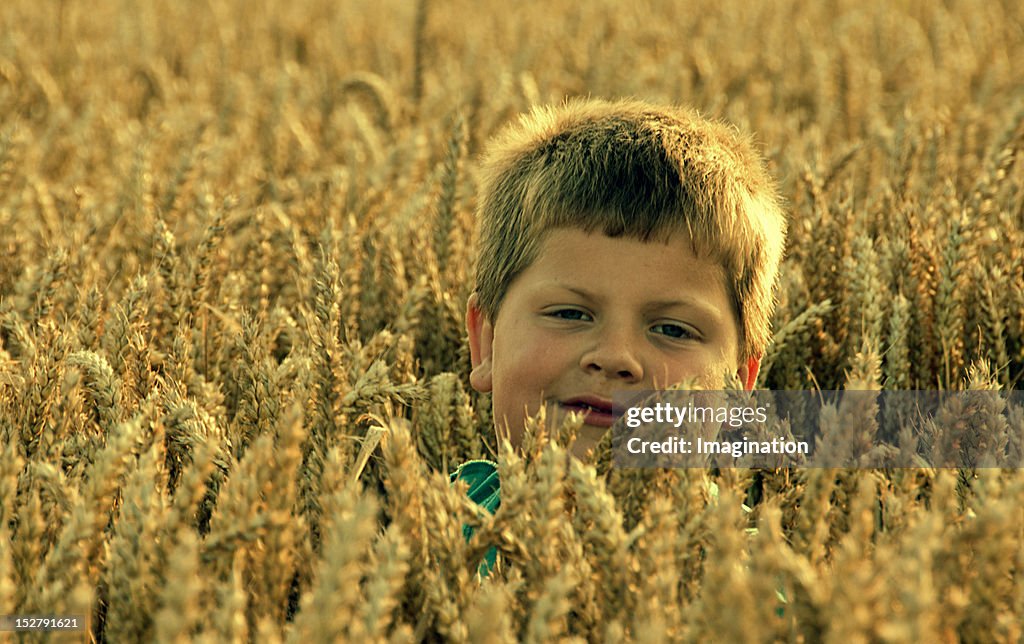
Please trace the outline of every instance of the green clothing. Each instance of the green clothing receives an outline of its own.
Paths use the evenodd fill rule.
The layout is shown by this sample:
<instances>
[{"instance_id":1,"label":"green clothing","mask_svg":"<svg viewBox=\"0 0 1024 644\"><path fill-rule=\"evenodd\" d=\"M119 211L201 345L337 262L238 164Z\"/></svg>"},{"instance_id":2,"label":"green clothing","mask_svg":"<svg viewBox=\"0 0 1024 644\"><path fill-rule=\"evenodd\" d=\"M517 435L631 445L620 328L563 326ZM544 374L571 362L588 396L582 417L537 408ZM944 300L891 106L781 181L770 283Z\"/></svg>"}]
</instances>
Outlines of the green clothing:
<instances>
[{"instance_id":1,"label":"green clothing","mask_svg":"<svg viewBox=\"0 0 1024 644\"><path fill-rule=\"evenodd\" d=\"M473 460L462 464L451 474L450 479L452 483L458 480L464 481L469 485L468 494L469 498L492 514L500 507L500 489L499 478L496 464L486 460ZM487 576L495 565L497 552L495 547L490 547L486 553L478 569L482 576ZM467 541L473 536L473 528L468 525L463 525L463 534Z\"/></svg>"}]
</instances>

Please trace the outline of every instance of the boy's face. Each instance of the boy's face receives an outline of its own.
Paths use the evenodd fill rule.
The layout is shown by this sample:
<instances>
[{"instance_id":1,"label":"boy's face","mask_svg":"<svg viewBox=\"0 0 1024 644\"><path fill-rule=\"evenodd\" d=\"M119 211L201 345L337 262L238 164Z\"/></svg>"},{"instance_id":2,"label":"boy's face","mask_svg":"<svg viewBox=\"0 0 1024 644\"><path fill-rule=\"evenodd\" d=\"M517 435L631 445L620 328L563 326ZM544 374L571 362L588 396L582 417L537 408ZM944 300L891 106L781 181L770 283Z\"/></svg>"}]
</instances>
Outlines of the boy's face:
<instances>
[{"instance_id":1,"label":"boy's face","mask_svg":"<svg viewBox=\"0 0 1024 644\"><path fill-rule=\"evenodd\" d=\"M480 392L492 392L494 422L500 430L507 424L512 445L519 445L524 429L524 419L545 406L548 420L557 424L569 411L583 412L586 420L571 451L580 457L598 442L612 423L612 393L662 388L693 377L709 389L722 387L728 374L736 373L750 389L757 374L758 358L738 367L739 325L729 297L722 268L716 262L695 257L686 235L674 234L667 243L608 237L601 233L590 234L577 229L558 229L548 232L536 260L511 283L493 322L478 307L475 293L466 308L472 362L471 385Z\"/></svg>"}]
</instances>

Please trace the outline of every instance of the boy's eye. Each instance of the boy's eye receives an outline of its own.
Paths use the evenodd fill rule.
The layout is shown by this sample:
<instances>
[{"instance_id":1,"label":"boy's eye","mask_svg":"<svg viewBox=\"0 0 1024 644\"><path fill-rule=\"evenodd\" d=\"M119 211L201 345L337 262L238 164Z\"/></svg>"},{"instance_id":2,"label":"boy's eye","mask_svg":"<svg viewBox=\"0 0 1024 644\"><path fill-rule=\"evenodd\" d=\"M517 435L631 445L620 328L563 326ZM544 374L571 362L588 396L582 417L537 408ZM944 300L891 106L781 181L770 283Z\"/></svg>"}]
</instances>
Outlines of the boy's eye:
<instances>
[{"instance_id":1,"label":"boy's eye","mask_svg":"<svg viewBox=\"0 0 1024 644\"><path fill-rule=\"evenodd\" d=\"M665 323L653 325L652 329L655 333L659 333L675 339L686 339L696 337L696 333L685 327L677 324Z\"/></svg>"},{"instance_id":2,"label":"boy's eye","mask_svg":"<svg viewBox=\"0 0 1024 644\"><path fill-rule=\"evenodd\" d=\"M590 319L590 317L586 312L576 309L559 309L548 313L549 316L566 320L574 320L585 321Z\"/></svg>"}]
</instances>

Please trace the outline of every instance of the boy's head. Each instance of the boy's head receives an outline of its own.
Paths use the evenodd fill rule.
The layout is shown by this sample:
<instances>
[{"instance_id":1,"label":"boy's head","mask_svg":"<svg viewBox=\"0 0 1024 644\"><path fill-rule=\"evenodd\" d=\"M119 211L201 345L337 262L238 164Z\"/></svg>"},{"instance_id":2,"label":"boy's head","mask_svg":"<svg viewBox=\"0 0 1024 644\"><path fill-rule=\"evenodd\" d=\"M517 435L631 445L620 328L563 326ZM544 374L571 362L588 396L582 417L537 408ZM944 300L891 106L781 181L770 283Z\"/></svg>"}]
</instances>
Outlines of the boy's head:
<instances>
[{"instance_id":1,"label":"boy's head","mask_svg":"<svg viewBox=\"0 0 1024 644\"><path fill-rule=\"evenodd\" d=\"M614 391L661 388L696 377L705 387L718 388L734 373L751 388L767 341L786 226L774 183L750 143L731 127L707 121L689 109L657 107L634 101L611 102L587 100L534 111L493 141L484 160L478 209L480 231L476 289L466 309L473 368L471 383L480 391L492 391L495 423L500 428L507 424L515 444L522 432L523 419L545 405L551 417L567 411L583 411L586 420L576 453L595 442L611 422L609 401Z\"/></svg>"}]
</instances>

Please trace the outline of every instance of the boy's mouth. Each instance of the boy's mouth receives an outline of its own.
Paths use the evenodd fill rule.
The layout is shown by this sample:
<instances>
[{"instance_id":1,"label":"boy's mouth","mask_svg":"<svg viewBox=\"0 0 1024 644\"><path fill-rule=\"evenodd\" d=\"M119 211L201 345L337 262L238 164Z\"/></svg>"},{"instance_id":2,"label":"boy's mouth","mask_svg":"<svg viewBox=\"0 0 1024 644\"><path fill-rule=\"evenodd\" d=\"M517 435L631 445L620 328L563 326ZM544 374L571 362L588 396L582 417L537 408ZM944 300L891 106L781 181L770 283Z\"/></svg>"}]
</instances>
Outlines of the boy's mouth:
<instances>
[{"instance_id":1,"label":"boy's mouth","mask_svg":"<svg viewBox=\"0 0 1024 644\"><path fill-rule=\"evenodd\" d=\"M612 404L610 400L594 396L581 396L568 399L559 403L564 410L581 413L584 415L584 422L592 426L611 427L615 420Z\"/></svg>"}]
</instances>

